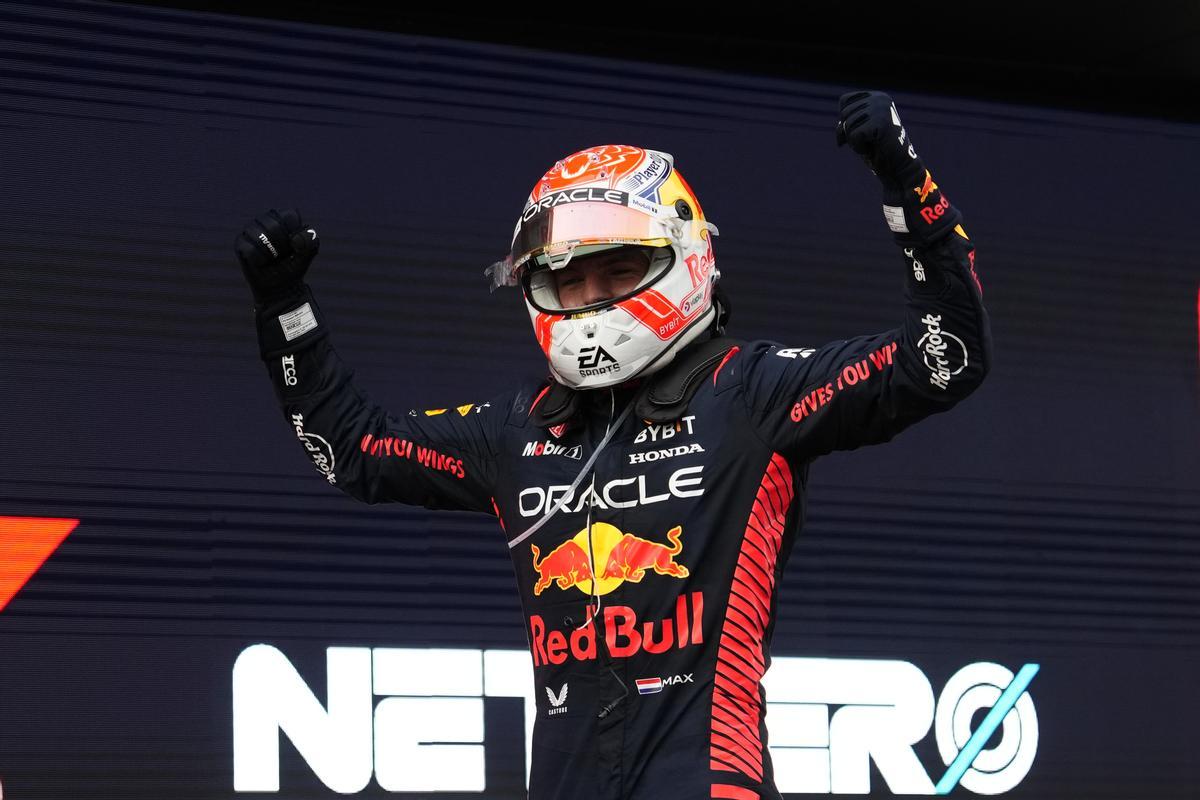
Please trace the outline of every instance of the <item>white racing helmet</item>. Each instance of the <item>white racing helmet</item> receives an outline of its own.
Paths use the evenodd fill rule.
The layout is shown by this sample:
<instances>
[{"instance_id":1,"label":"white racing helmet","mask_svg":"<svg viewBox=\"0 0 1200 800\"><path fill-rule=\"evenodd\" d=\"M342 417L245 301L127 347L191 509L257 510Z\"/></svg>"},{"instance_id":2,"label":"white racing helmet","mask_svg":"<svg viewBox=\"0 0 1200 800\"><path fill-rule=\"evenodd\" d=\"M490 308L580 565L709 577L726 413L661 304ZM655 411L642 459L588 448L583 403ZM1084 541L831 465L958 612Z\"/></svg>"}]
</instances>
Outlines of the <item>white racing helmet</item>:
<instances>
[{"instance_id":1,"label":"white racing helmet","mask_svg":"<svg viewBox=\"0 0 1200 800\"><path fill-rule=\"evenodd\" d=\"M712 296L718 276L711 242L718 229L706 220L694 193L674 166L671 154L627 145L604 145L577 152L557 162L536 184L515 227L510 254L487 269L494 287L521 285L536 336L556 380L570 387L584 390L614 385L664 367L683 347L709 328L717 313ZM581 306L567 307L559 299L553 272L565 268L570 260L621 247L643 247L649 260L645 275L630 292Z\"/></svg>"}]
</instances>

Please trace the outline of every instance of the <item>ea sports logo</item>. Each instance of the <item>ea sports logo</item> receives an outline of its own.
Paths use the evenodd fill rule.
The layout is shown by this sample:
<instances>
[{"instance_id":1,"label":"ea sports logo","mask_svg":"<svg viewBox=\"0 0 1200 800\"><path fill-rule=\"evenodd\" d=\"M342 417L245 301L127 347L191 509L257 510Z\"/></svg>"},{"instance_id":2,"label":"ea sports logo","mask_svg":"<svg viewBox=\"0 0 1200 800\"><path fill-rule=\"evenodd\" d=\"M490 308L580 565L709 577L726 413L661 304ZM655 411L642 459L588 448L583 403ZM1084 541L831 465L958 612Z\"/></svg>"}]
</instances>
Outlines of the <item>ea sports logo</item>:
<instances>
[{"instance_id":1,"label":"ea sports logo","mask_svg":"<svg viewBox=\"0 0 1200 800\"><path fill-rule=\"evenodd\" d=\"M600 346L582 348L578 357L578 365L579 369L592 369L606 363L617 364L616 360Z\"/></svg>"},{"instance_id":2,"label":"ea sports logo","mask_svg":"<svg viewBox=\"0 0 1200 800\"><path fill-rule=\"evenodd\" d=\"M578 369L581 377L588 377L608 374L620 371L621 367L620 363L602 347L598 346L582 348L578 355Z\"/></svg>"}]
</instances>

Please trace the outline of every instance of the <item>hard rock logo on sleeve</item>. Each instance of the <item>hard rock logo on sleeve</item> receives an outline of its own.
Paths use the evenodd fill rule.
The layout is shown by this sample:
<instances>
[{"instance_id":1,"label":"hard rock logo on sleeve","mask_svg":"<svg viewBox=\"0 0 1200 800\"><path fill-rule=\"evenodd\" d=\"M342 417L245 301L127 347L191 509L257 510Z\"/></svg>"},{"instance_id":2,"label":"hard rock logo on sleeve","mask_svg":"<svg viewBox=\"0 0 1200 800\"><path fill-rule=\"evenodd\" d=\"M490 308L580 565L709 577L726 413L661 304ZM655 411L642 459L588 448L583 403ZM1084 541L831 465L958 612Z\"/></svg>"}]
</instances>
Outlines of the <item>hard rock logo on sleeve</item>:
<instances>
[{"instance_id":1,"label":"hard rock logo on sleeve","mask_svg":"<svg viewBox=\"0 0 1200 800\"><path fill-rule=\"evenodd\" d=\"M329 442L323 437L305 430L305 423L303 415L298 411L293 411L290 416L296 435L310 456L315 466L326 478L329 483L336 484L334 469L335 463L333 449Z\"/></svg>"}]
</instances>

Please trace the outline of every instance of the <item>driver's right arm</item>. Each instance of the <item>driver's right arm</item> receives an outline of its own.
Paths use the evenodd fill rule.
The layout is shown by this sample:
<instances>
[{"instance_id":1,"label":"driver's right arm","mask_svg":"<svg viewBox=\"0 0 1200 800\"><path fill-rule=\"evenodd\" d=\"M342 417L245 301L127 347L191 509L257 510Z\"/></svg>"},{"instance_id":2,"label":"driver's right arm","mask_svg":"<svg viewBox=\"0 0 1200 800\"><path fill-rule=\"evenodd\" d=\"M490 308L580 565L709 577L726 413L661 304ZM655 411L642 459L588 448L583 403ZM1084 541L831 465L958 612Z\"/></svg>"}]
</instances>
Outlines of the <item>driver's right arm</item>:
<instances>
[{"instance_id":1,"label":"driver's right arm","mask_svg":"<svg viewBox=\"0 0 1200 800\"><path fill-rule=\"evenodd\" d=\"M286 420L302 448L328 482L355 498L368 503L393 501L429 507L491 512L495 466L492 432L502 426L508 404L494 403L431 411L411 411L399 417L388 414L355 385L353 372L332 347L325 322L308 286L287 299L255 310L261 351ZM288 341L288 329L304 331Z\"/></svg>"},{"instance_id":2,"label":"driver's right arm","mask_svg":"<svg viewBox=\"0 0 1200 800\"><path fill-rule=\"evenodd\" d=\"M499 401L432 412L415 411L398 417L387 413L354 384L354 372L342 361L331 344L328 329L313 294L303 277L319 246L314 229L304 228L297 211L269 212L250 223L237 239L236 250L255 297L255 313L260 350L287 422L303 451L329 483L365 503L394 501L428 507L493 512L493 490L496 474L495 441L507 415L508 404Z\"/></svg>"}]
</instances>

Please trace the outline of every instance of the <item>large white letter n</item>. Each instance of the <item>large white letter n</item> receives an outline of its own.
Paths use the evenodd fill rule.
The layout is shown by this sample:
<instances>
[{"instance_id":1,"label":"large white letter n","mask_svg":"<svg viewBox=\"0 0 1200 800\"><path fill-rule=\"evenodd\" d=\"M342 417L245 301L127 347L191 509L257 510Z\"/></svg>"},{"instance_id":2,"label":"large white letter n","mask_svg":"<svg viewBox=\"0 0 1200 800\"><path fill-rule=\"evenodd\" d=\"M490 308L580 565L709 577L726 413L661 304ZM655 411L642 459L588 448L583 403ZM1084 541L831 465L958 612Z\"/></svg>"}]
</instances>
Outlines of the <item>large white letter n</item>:
<instances>
[{"instance_id":1,"label":"large white letter n","mask_svg":"<svg viewBox=\"0 0 1200 800\"><path fill-rule=\"evenodd\" d=\"M234 791L279 791L279 731L285 733L319 779L333 791L349 794L363 790L373 775L372 741L373 723L372 657L370 648L330 647L327 651L327 710L322 706L285 655L273 646L258 644L241 651L233 667Z\"/></svg>"}]
</instances>

